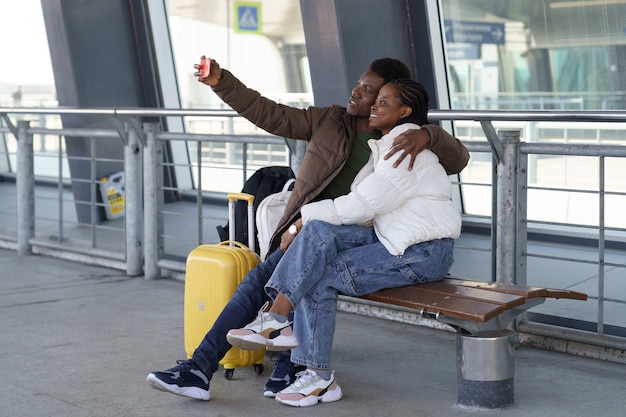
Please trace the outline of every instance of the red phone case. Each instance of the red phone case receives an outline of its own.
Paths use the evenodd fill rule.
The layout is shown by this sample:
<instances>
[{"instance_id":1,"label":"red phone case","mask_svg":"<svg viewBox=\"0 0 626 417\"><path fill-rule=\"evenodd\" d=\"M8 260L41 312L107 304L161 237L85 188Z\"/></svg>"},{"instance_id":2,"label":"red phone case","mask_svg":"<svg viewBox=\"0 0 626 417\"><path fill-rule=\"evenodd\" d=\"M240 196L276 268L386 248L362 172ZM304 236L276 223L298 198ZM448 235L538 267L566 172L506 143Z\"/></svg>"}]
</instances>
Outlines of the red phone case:
<instances>
[{"instance_id":1,"label":"red phone case","mask_svg":"<svg viewBox=\"0 0 626 417\"><path fill-rule=\"evenodd\" d=\"M199 68L201 74L200 76L201 78L205 78L209 76L210 72L210 65L211 61L210 58L202 58L201 61Z\"/></svg>"}]
</instances>

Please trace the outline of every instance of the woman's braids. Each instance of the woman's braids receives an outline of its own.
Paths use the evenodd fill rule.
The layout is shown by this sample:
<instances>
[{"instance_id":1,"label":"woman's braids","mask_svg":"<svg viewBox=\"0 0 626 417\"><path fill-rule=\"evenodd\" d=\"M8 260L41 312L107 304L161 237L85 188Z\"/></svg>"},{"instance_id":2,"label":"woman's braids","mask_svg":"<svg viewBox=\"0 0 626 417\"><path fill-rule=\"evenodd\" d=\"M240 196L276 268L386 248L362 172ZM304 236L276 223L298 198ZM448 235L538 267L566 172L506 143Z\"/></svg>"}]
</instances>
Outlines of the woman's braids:
<instances>
[{"instance_id":1,"label":"woman's braids","mask_svg":"<svg viewBox=\"0 0 626 417\"><path fill-rule=\"evenodd\" d=\"M427 124L427 118L429 107L429 94L422 84L413 80L405 78L401 78L388 82L397 90L397 96L403 104L411 107L412 111L410 115L399 120L396 125L404 123L414 123L420 125Z\"/></svg>"}]
</instances>

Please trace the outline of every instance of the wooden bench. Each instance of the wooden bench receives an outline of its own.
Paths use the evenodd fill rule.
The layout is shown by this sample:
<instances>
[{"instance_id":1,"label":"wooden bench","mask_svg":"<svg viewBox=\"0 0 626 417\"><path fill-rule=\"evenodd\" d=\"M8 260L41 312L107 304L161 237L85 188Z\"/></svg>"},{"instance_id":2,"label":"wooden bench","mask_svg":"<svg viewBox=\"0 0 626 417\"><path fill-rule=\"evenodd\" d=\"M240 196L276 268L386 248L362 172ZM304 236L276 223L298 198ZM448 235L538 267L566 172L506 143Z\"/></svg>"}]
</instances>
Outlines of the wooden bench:
<instances>
[{"instance_id":1,"label":"wooden bench","mask_svg":"<svg viewBox=\"0 0 626 417\"><path fill-rule=\"evenodd\" d=\"M360 297L375 303L404 307L418 312L423 316L432 318L449 325L457 330L458 403L461 407L476 409L491 409L507 407L513 403L514 349L514 332L508 328L516 317L525 311L544 302L547 298L562 299L587 300L587 294L574 291L467 280L447 276L443 281L382 290Z\"/></svg>"}]
</instances>

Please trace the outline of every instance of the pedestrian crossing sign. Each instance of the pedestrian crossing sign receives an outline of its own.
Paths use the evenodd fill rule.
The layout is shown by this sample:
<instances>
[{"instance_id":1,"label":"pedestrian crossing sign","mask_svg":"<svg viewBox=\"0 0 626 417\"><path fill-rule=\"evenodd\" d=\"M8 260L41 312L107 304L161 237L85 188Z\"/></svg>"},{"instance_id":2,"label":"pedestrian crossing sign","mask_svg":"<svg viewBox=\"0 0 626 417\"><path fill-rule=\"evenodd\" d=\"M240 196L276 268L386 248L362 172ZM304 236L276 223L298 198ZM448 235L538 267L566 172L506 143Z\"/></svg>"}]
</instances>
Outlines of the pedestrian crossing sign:
<instances>
[{"instance_id":1,"label":"pedestrian crossing sign","mask_svg":"<svg viewBox=\"0 0 626 417\"><path fill-rule=\"evenodd\" d=\"M248 33L261 34L261 3L257 2L234 2L235 12L235 32L240 33Z\"/></svg>"}]
</instances>

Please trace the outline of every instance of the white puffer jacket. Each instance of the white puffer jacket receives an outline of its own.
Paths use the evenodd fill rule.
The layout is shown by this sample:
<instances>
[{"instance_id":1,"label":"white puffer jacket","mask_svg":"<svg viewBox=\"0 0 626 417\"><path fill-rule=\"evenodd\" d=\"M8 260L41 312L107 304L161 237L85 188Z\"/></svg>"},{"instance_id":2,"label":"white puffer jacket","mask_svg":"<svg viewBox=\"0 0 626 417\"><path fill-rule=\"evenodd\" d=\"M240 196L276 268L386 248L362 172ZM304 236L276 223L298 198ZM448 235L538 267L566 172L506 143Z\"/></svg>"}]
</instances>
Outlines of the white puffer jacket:
<instances>
[{"instance_id":1,"label":"white puffer jacket","mask_svg":"<svg viewBox=\"0 0 626 417\"><path fill-rule=\"evenodd\" d=\"M449 179L435 154L428 150L424 150L417 156L412 171L408 170L409 158L405 158L397 168L392 167L397 158L383 159L384 155L389 151L396 136L409 129L419 129L417 124L405 124L395 127L379 140L370 139L367 143L373 151L370 159L357 175L351 186L351 193L332 200L324 200L304 205L301 210L303 225L312 220L320 220L333 224L373 224L378 238L392 255L402 255L407 247L417 243L442 238L458 238L461 230L461 215L450 199L451 187Z\"/></svg>"}]
</instances>

